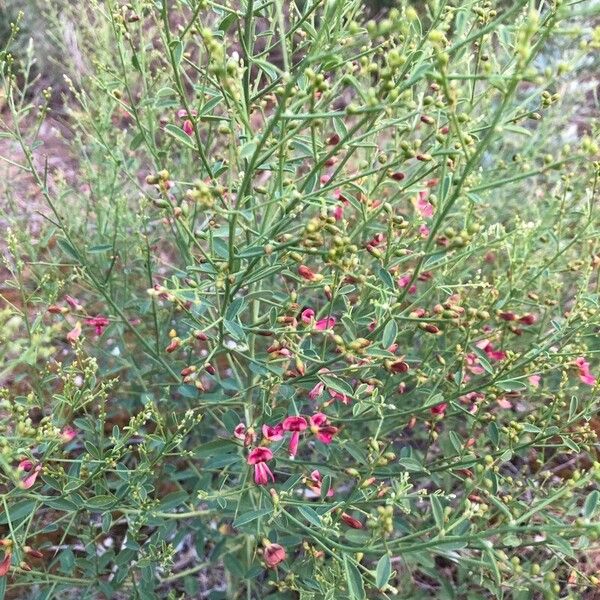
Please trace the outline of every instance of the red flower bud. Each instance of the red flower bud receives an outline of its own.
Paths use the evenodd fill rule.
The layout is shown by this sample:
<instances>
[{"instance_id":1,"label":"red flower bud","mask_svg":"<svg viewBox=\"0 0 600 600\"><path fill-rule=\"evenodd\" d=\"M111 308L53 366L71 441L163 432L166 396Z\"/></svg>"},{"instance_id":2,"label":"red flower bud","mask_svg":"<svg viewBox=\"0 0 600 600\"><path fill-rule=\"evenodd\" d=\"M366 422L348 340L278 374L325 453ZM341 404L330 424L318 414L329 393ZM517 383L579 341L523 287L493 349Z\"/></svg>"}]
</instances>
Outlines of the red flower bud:
<instances>
[{"instance_id":1,"label":"red flower bud","mask_svg":"<svg viewBox=\"0 0 600 600\"><path fill-rule=\"evenodd\" d=\"M524 315L519 318L519 321L525 325L532 325L537 321L537 317L534 315L529 313Z\"/></svg>"},{"instance_id":2,"label":"red flower bud","mask_svg":"<svg viewBox=\"0 0 600 600\"><path fill-rule=\"evenodd\" d=\"M342 521L350 527L356 529L361 529L364 527L362 523L357 519L344 512L341 516Z\"/></svg>"}]
</instances>

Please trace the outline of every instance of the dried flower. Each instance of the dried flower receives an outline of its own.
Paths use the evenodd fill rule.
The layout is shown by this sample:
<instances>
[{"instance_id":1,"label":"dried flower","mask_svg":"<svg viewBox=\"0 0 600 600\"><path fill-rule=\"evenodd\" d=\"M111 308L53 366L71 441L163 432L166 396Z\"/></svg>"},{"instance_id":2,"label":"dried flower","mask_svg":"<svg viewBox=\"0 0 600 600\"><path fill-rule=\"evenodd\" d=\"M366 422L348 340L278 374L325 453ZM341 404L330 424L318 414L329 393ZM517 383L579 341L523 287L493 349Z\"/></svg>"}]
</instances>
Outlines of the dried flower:
<instances>
[{"instance_id":1,"label":"dried flower","mask_svg":"<svg viewBox=\"0 0 600 600\"><path fill-rule=\"evenodd\" d=\"M268 568L274 568L280 563L285 560L287 556L285 549L281 545L274 543L269 542L264 550L263 555L265 562Z\"/></svg>"}]
</instances>

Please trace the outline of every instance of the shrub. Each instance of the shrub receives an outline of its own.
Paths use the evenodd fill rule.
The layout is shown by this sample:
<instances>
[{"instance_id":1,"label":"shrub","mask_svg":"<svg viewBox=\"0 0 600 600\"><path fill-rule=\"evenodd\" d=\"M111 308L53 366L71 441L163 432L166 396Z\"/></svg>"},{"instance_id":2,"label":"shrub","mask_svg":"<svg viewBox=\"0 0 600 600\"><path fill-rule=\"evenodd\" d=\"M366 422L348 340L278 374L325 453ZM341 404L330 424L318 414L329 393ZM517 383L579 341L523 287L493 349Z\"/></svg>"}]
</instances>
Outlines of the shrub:
<instances>
[{"instance_id":1,"label":"shrub","mask_svg":"<svg viewBox=\"0 0 600 600\"><path fill-rule=\"evenodd\" d=\"M33 186L36 195L19 211L10 203L2 332L12 343L2 360L2 543L0 590L20 597L195 598L364 598L593 597L598 585L590 552L599 535L595 416L598 406L598 147L593 119L574 118L595 107L586 76L600 40L590 25L596 3L529 2L402 2L377 21L364 21L362 1L244 2L108 0L83 8L60 1L38 7L66 75L62 97L47 87L30 96L27 66L15 66L10 42L1 56L5 104L2 153L14 176L6 183L21 200ZM48 124L60 129L69 164L46 155ZM32 203L47 222L33 241L26 231ZM59 42L66 22L71 23L67 53Z\"/></svg>"}]
</instances>

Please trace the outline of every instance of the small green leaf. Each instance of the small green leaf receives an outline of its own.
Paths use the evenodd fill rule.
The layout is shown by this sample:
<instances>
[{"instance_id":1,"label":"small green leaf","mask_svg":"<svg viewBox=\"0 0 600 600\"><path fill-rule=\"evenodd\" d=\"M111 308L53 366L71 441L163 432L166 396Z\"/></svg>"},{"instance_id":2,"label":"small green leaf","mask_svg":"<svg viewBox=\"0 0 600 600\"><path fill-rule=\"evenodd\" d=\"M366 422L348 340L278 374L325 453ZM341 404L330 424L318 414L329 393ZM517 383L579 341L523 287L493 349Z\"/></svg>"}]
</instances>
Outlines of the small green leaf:
<instances>
[{"instance_id":1,"label":"small green leaf","mask_svg":"<svg viewBox=\"0 0 600 600\"><path fill-rule=\"evenodd\" d=\"M57 242L62 251L69 256L78 262L80 261L78 252L75 249L70 242L63 238L59 238Z\"/></svg>"},{"instance_id":2,"label":"small green leaf","mask_svg":"<svg viewBox=\"0 0 600 600\"><path fill-rule=\"evenodd\" d=\"M430 498L432 511L436 525L440 530L444 528L444 511L440 500L438 496L434 494Z\"/></svg>"},{"instance_id":3,"label":"small green leaf","mask_svg":"<svg viewBox=\"0 0 600 600\"><path fill-rule=\"evenodd\" d=\"M299 506L298 510L307 521L319 528L323 527L322 526L321 521L319 516L314 509L307 506Z\"/></svg>"},{"instance_id":4,"label":"small green leaf","mask_svg":"<svg viewBox=\"0 0 600 600\"><path fill-rule=\"evenodd\" d=\"M232 320L224 319L223 324L225 328L232 337L240 341L245 341L246 337L245 333L242 327L236 321Z\"/></svg>"},{"instance_id":5,"label":"small green leaf","mask_svg":"<svg viewBox=\"0 0 600 600\"><path fill-rule=\"evenodd\" d=\"M344 554L344 564L349 595L352 600L361 600L366 599L363 581L358 569L348 557Z\"/></svg>"},{"instance_id":6,"label":"small green leaf","mask_svg":"<svg viewBox=\"0 0 600 600\"><path fill-rule=\"evenodd\" d=\"M108 495L98 495L90 498L86 501L86 507L93 509L104 509L110 506L117 500L114 496Z\"/></svg>"},{"instance_id":7,"label":"small green leaf","mask_svg":"<svg viewBox=\"0 0 600 600\"><path fill-rule=\"evenodd\" d=\"M377 274L379 278L384 284L388 288L393 290L395 287L394 279L388 271L382 268L377 268Z\"/></svg>"},{"instance_id":8,"label":"small green leaf","mask_svg":"<svg viewBox=\"0 0 600 600\"><path fill-rule=\"evenodd\" d=\"M392 345L395 341L397 336L398 330L397 324L394 320L390 320L387 324L384 329L382 337L382 347L387 348Z\"/></svg>"},{"instance_id":9,"label":"small green leaf","mask_svg":"<svg viewBox=\"0 0 600 600\"><path fill-rule=\"evenodd\" d=\"M189 136L180 128L172 124L167 124L164 129L165 132L175 138L180 142L189 148L196 149L192 142Z\"/></svg>"},{"instance_id":10,"label":"small green leaf","mask_svg":"<svg viewBox=\"0 0 600 600\"><path fill-rule=\"evenodd\" d=\"M354 392L352 388L349 384L342 380L330 375L322 374L324 375L319 375L320 378L326 386L340 393L352 396Z\"/></svg>"},{"instance_id":11,"label":"small green leaf","mask_svg":"<svg viewBox=\"0 0 600 600\"><path fill-rule=\"evenodd\" d=\"M237 14L235 12L231 12L221 20L217 28L225 33L231 28L231 27L237 18Z\"/></svg>"},{"instance_id":12,"label":"small green leaf","mask_svg":"<svg viewBox=\"0 0 600 600\"><path fill-rule=\"evenodd\" d=\"M379 560L377 564L376 571L376 587L381 590L387 583L391 575L391 563L389 555L385 554Z\"/></svg>"},{"instance_id":13,"label":"small green leaf","mask_svg":"<svg viewBox=\"0 0 600 600\"><path fill-rule=\"evenodd\" d=\"M578 402L578 398L576 396L572 396L570 403L569 412L569 421L573 420L577 412L579 404Z\"/></svg>"},{"instance_id":14,"label":"small green leaf","mask_svg":"<svg viewBox=\"0 0 600 600\"><path fill-rule=\"evenodd\" d=\"M28 515L30 515L36 505L36 501L24 501L18 502L8 507L8 517L6 512L2 512L0 515L0 524L6 524L9 520L12 523Z\"/></svg>"},{"instance_id":15,"label":"small green leaf","mask_svg":"<svg viewBox=\"0 0 600 600\"><path fill-rule=\"evenodd\" d=\"M496 385L502 389L506 391L521 391L527 389L527 385L521 381L514 379L508 380L502 380L497 382Z\"/></svg>"},{"instance_id":16,"label":"small green leaf","mask_svg":"<svg viewBox=\"0 0 600 600\"><path fill-rule=\"evenodd\" d=\"M170 47L172 53L173 59L176 65L179 65L181 61L183 53L183 44L179 39L171 40Z\"/></svg>"},{"instance_id":17,"label":"small green leaf","mask_svg":"<svg viewBox=\"0 0 600 600\"><path fill-rule=\"evenodd\" d=\"M498 447L499 441L499 432L498 427L495 422L490 422L487 429L488 436L490 440L495 447Z\"/></svg>"},{"instance_id":18,"label":"small green leaf","mask_svg":"<svg viewBox=\"0 0 600 600\"><path fill-rule=\"evenodd\" d=\"M257 141L250 141L240 146L238 153L239 157L247 159L250 159L254 153L257 147Z\"/></svg>"},{"instance_id":19,"label":"small green leaf","mask_svg":"<svg viewBox=\"0 0 600 600\"><path fill-rule=\"evenodd\" d=\"M583 511L583 515L587 518L591 517L594 513L597 507L599 499L600 494L599 494L598 490L593 490L587 497L584 504Z\"/></svg>"},{"instance_id":20,"label":"small green leaf","mask_svg":"<svg viewBox=\"0 0 600 600\"><path fill-rule=\"evenodd\" d=\"M419 461L414 458L410 457L401 458L397 461L400 466L404 467L407 471L422 472L428 472Z\"/></svg>"},{"instance_id":21,"label":"small green leaf","mask_svg":"<svg viewBox=\"0 0 600 600\"><path fill-rule=\"evenodd\" d=\"M259 518L268 514L272 513L272 508L262 509L249 512L241 515L233 521L233 527L238 528L251 522Z\"/></svg>"}]
</instances>

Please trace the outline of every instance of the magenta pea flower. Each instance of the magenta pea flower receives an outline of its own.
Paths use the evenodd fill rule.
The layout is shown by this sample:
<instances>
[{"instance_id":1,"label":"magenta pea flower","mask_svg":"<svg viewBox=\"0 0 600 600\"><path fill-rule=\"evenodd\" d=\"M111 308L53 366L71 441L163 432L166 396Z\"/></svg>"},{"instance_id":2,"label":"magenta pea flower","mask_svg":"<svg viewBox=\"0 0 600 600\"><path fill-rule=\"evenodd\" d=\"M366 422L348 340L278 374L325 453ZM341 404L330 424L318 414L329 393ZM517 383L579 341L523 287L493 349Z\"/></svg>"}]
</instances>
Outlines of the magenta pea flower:
<instances>
[{"instance_id":1,"label":"magenta pea flower","mask_svg":"<svg viewBox=\"0 0 600 600\"><path fill-rule=\"evenodd\" d=\"M90 317L86 319L86 324L87 324L95 328L95 334L98 336L102 335L105 328L109 325L109 321L107 317L100 315L94 317Z\"/></svg>"},{"instance_id":2,"label":"magenta pea flower","mask_svg":"<svg viewBox=\"0 0 600 600\"><path fill-rule=\"evenodd\" d=\"M591 374L589 362L584 358L586 357L581 356L576 359L575 362L576 367L578 368L580 380L585 384L590 386L594 386L597 380L595 376Z\"/></svg>"},{"instance_id":3,"label":"magenta pea flower","mask_svg":"<svg viewBox=\"0 0 600 600\"><path fill-rule=\"evenodd\" d=\"M66 303L68 304L71 309L79 311L83 310L83 307L79 301L69 295L66 295L65 298Z\"/></svg>"},{"instance_id":4,"label":"magenta pea flower","mask_svg":"<svg viewBox=\"0 0 600 600\"><path fill-rule=\"evenodd\" d=\"M77 435L77 430L73 427L69 425L67 425L62 429L61 433L61 437L62 441L66 443L72 441Z\"/></svg>"},{"instance_id":5,"label":"magenta pea flower","mask_svg":"<svg viewBox=\"0 0 600 600\"><path fill-rule=\"evenodd\" d=\"M332 442L333 438L338 431L338 428L330 424L326 415L319 412L311 416L309 420L310 422L310 431L316 436L318 440L325 444L329 444Z\"/></svg>"},{"instance_id":6,"label":"magenta pea flower","mask_svg":"<svg viewBox=\"0 0 600 600\"><path fill-rule=\"evenodd\" d=\"M78 321L72 330L67 333L66 337L67 341L71 344L75 344L81 335L82 332L81 323Z\"/></svg>"},{"instance_id":7,"label":"magenta pea flower","mask_svg":"<svg viewBox=\"0 0 600 600\"><path fill-rule=\"evenodd\" d=\"M189 118L188 117L190 113L194 117L197 116L197 111L193 108L189 114L188 111L184 108L182 108L177 111L177 117L181 119L185 118Z\"/></svg>"},{"instance_id":8,"label":"magenta pea flower","mask_svg":"<svg viewBox=\"0 0 600 600\"><path fill-rule=\"evenodd\" d=\"M304 308L300 314L300 318L303 323L308 324L312 323L312 322L315 317L315 311L311 308Z\"/></svg>"},{"instance_id":9,"label":"magenta pea flower","mask_svg":"<svg viewBox=\"0 0 600 600\"><path fill-rule=\"evenodd\" d=\"M274 483L274 476L267 464L265 463L273 458L273 453L269 448L263 447L257 447L250 452L247 458L247 464L253 466L254 466L254 480L257 485L266 485L270 479Z\"/></svg>"},{"instance_id":10,"label":"magenta pea flower","mask_svg":"<svg viewBox=\"0 0 600 600\"><path fill-rule=\"evenodd\" d=\"M529 314L522 315L519 319L519 321L525 325L532 325L536 323L537 322L537 318L534 314L528 313Z\"/></svg>"},{"instance_id":11,"label":"magenta pea flower","mask_svg":"<svg viewBox=\"0 0 600 600\"><path fill-rule=\"evenodd\" d=\"M321 495L322 487L323 475L316 469L311 472L310 477L305 480L305 482L310 491L314 493L317 497ZM327 497L330 497L334 495L334 490L330 487L327 493Z\"/></svg>"},{"instance_id":12,"label":"magenta pea flower","mask_svg":"<svg viewBox=\"0 0 600 600\"><path fill-rule=\"evenodd\" d=\"M284 438L284 431L283 426L280 422L274 426L270 426L266 424L263 424L262 429L262 433L264 438L270 441L278 441Z\"/></svg>"},{"instance_id":13,"label":"magenta pea flower","mask_svg":"<svg viewBox=\"0 0 600 600\"><path fill-rule=\"evenodd\" d=\"M412 278L412 275L409 273L403 275L399 278L397 283L400 288L405 288L409 285ZM414 284L410 286L409 291L408 289L409 294L414 294L416 291L416 284L415 286Z\"/></svg>"},{"instance_id":14,"label":"magenta pea flower","mask_svg":"<svg viewBox=\"0 0 600 600\"><path fill-rule=\"evenodd\" d=\"M10 569L12 561L12 540L8 538L3 538L5 539L0 540L0 546L4 548L4 556L0 564L0 577L5 577L8 573Z\"/></svg>"},{"instance_id":15,"label":"magenta pea flower","mask_svg":"<svg viewBox=\"0 0 600 600\"><path fill-rule=\"evenodd\" d=\"M246 436L246 425L243 423L239 423L234 429L234 435L237 439L244 440Z\"/></svg>"},{"instance_id":16,"label":"magenta pea flower","mask_svg":"<svg viewBox=\"0 0 600 600\"><path fill-rule=\"evenodd\" d=\"M484 368L480 366L479 358L473 353L468 353L465 358L467 368L472 374L479 375L485 372Z\"/></svg>"},{"instance_id":17,"label":"magenta pea flower","mask_svg":"<svg viewBox=\"0 0 600 600\"><path fill-rule=\"evenodd\" d=\"M445 414L446 409L447 411L448 404L446 403L440 403L430 408L430 411L433 416L436 416L442 418Z\"/></svg>"},{"instance_id":18,"label":"magenta pea flower","mask_svg":"<svg viewBox=\"0 0 600 600\"><path fill-rule=\"evenodd\" d=\"M18 464L17 470L22 473L25 473L25 477L21 481L19 486L23 489L30 489L34 485L39 474L42 469L42 465L35 465L32 461L28 459L24 459Z\"/></svg>"},{"instance_id":19,"label":"magenta pea flower","mask_svg":"<svg viewBox=\"0 0 600 600\"><path fill-rule=\"evenodd\" d=\"M282 424L283 430L286 431L292 432L289 448L290 456L293 460L297 453L300 435L301 432L306 430L308 426L306 419L301 416L290 416L285 419Z\"/></svg>"},{"instance_id":20,"label":"magenta pea flower","mask_svg":"<svg viewBox=\"0 0 600 600\"><path fill-rule=\"evenodd\" d=\"M388 369L393 373L397 374L401 373L405 373L410 370L410 366L404 360L403 356L395 360L388 363L387 364Z\"/></svg>"},{"instance_id":21,"label":"magenta pea flower","mask_svg":"<svg viewBox=\"0 0 600 600\"><path fill-rule=\"evenodd\" d=\"M476 343L476 346L485 352L486 356L490 359L496 361L500 361L506 359L506 353L503 351L495 350L494 346L487 338Z\"/></svg>"},{"instance_id":22,"label":"magenta pea flower","mask_svg":"<svg viewBox=\"0 0 600 600\"><path fill-rule=\"evenodd\" d=\"M308 266L304 265L300 265L298 268L298 274L304 279L308 281L319 281L324 277L319 274L312 271Z\"/></svg>"},{"instance_id":23,"label":"magenta pea flower","mask_svg":"<svg viewBox=\"0 0 600 600\"><path fill-rule=\"evenodd\" d=\"M324 390L325 386L326 385L322 382L320 381L309 391L308 395L311 400L315 400L321 396Z\"/></svg>"},{"instance_id":24,"label":"magenta pea flower","mask_svg":"<svg viewBox=\"0 0 600 600\"><path fill-rule=\"evenodd\" d=\"M256 440L256 433L252 427L247 428L244 423L239 423L234 429L234 436L244 442L244 446L248 447L253 444Z\"/></svg>"},{"instance_id":25,"label":"magenta pea flower","mask_svg":"<svg viewBox=\"0 0 600 600\"><path fill-rule=\"evenodd\" d=\"M336 317L328 317L317 321L315 325L316 330L323 331L328 329L332 329L336 324Z\"/></svg>"},{"instance_id":26,"label":"magenta pea flower","mask_svg":"<svg viewBox=\"0 0 600 600\"><path fill-rule=\"evenodd\" d=\"M427 199L428 195L428 191L420 191L417 198L417 208L420 214L424 218L429 218L433 216L434 212L434 208L432 204Z\"/></svg>"}]
</instances>

